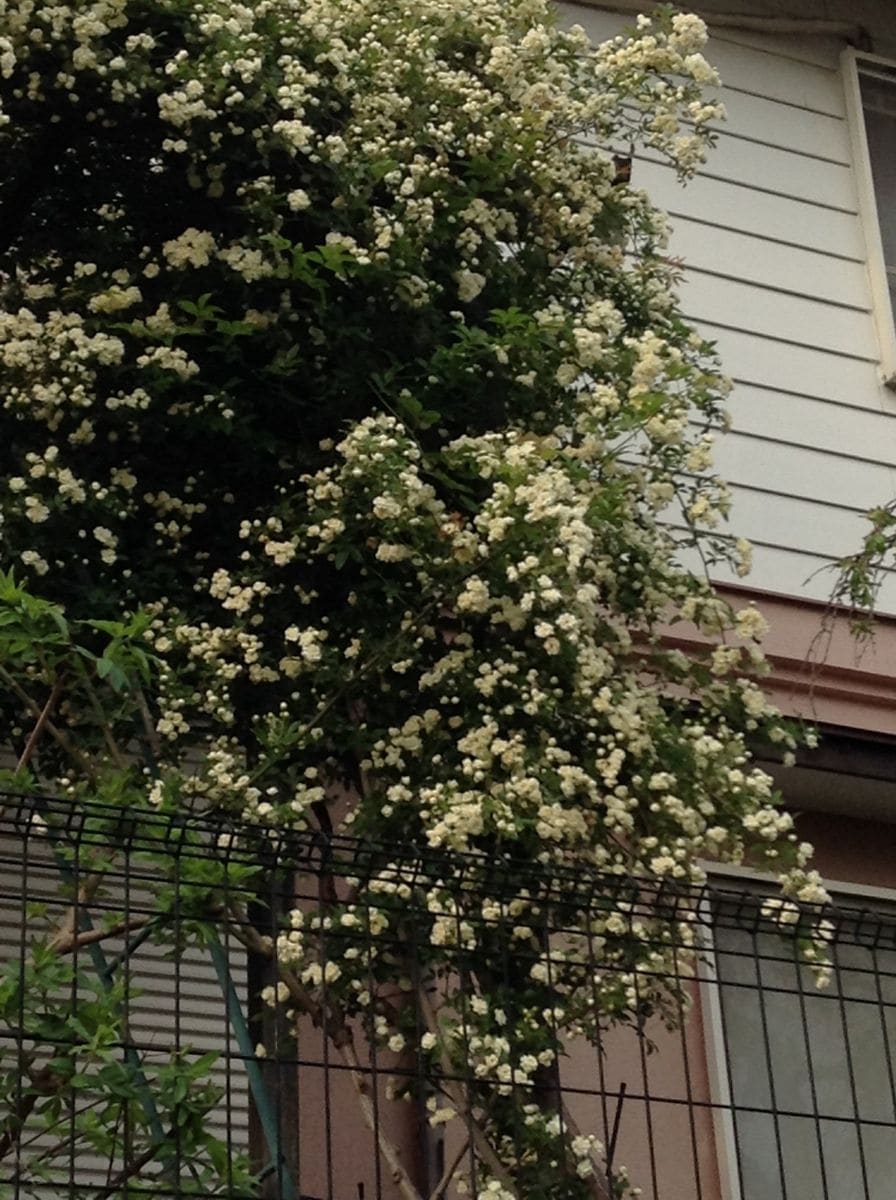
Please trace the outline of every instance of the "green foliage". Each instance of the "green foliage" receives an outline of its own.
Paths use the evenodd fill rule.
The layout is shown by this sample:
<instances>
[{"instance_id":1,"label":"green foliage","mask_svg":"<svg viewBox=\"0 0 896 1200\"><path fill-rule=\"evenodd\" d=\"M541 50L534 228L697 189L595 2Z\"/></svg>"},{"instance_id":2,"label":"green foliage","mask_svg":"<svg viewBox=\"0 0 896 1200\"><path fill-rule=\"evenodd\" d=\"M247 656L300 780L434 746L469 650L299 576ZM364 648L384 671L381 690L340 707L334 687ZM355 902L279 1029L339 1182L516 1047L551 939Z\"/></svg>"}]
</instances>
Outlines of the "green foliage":
<instances>
[{"instance_id":1,"label":"green foliage","mask_svg":"<svg viewBox=\"0 0 896 1200\"><path fill-rule=\"evenodd\" d=\"M47 1187L63 1187L68 1179L70 1156L86 1157L106 1179L109 1197L118 1196L126 1185L144 1195L169 1192L172 1178L183 1175L182 1194L219 1195L224 1179L234 1186L228 1195L249 1195L250 1176L239 1160L225 1164L226 1149L207 1129L207 1116L220 1101L222 1092L206 1080L217 1054L195 1055L188 1050L139 1056L130 1043L123 1016L138 994L121 979L103 982L95 968L62 956L52 938L32 936L23 961L7 964L0 975L0 1082L6 1102L0 1131L0 1161L15 1158L18 1195L40 1197ZM7 1185L0 1185L0 1195L13 1195Z\"/></svg>"},{"instance_id":2,"label":"green foliage","mask_svg":"<svg viewBox=\"0 0 896 1200\"><path fill-rule=\"evenodd\" d=\"M896 556L896 500L886 505L869 511L866 515L868 526L860 547L854 554L845 557L838 563L838 573L831 599L833 605L846 607L849 611L853 630L860 639L868 639L873 631L873 616L886 575L893 567Z\"/></svg>"}]
</instances>

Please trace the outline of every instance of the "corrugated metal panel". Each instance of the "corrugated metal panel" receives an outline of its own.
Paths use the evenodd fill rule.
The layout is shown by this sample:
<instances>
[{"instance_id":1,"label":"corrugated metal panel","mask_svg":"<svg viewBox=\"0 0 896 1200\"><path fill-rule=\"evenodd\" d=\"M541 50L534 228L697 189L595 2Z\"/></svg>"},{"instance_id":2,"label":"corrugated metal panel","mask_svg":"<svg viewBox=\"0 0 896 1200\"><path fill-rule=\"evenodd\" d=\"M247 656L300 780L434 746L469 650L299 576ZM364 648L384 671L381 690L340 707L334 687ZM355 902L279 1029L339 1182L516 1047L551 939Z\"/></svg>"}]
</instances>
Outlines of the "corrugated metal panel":
<instances>
[{"instance_id":1,"label":"corrugated metal panel","mask_svg":"<svg viewBox=\"0 0 896 1200\"><path fill-rule=\"evenodd\" d=\"M720 440L716 463L735 485L731 529L752 539L756 547L751 583L758 588L825 600L833 587L830 563L857 548L865 528L861 512L896 495L896 397L880 383L880 348L875 330L839 57L842 47L832 40L756 34L724 29L711 37L708 56L720 69L729 119L698 178L685 188L649 152L634 162L633 178L673 219L672 253L685 262L681 291L684 311L717 344L725 368L737 384L732 401L734 436ZM632 20L595 9L562 4L564 22L582 24L596 41L630 26ZM896 581L888 583L880 600L884 611L896 612Z\"/></svg>"},{"instance_id":2,"label":"corrugated metal panel","mask_svg":"<svg viewBox=\"0 0 896 1200\"><path fill-rule=\"evenodd\" d=\"M207 1114L208 1129L238 1152L249 1148L249 1097L246 1076L234 1033L228 1019L219 981L207 950L192 945L175 955L162 944L147 940L128 956L127 967L118 968L117 977L125 979L127 991L124 1007L131 1044L151 1076L153 1066L166 1063L175 1049L198 1055L212 1051L219 1056L208 1077L224 1093L221 1103ZM63 874L48 844L31 835L25 857L20 840L0 836L0 967L20 962L32 939L46 935L69 911L65 895L59 892ZM132 923L153 910L144 864L133 875L117 873L88 909L94 928L125 913ZM108 1164L82 1152L75 1165L78 1186L103 1187L109 1175ZM228 941L226 948L234 981L244 1012L246 1005L246 965L243 947ZM110 937L101 943L107 961L114 962L124 949L122 938ZM65 1129L58 1138L38 1137L28 1152L33 1155L53 1144L65 1146ZM86 948L79 949L76 962L94 979L97 975ZM35 912L34 904L46 904L46 912ZM0 1164L0 1175L6 1175L9 1164ZM67 1169L68 1160L65 1156L57 1161Z\"/></svg>"}]
</instances>

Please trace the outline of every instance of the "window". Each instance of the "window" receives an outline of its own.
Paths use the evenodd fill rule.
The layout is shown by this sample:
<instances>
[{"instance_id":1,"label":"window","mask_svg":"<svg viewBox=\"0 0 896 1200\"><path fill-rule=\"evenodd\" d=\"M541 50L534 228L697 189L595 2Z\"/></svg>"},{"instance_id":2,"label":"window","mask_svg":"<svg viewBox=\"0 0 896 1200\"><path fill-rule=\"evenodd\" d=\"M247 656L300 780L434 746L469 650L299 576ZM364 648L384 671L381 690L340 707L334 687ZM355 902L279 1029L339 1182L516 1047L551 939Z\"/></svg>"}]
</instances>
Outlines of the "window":
<instances>
[{"instance_id":1,"label":"window","mask_svg":"<svg viewBox=\"0 0 896 1200\"><path fill-rule=\"evenodd\" d=\"M896 312L896 63L871 55L863 55L849 49L844 56L844 71L857 191L867 253L867 260L884 380L888 386L896 388L896 328L893 323Z\"/></svg>"},{"instance_id":2,"label":"window","mask_svg":"<svg viewBox=\"0 0 896 1200\"><path fill-rule=\"evenodd\" d=\"M723 1094L716 1137L725 1148L726 1200L767 1200L771 1196L797 1200L823 1200L848 1197L852 1200L892 1200L896 1117L896 916L845 909L838 919L831 954L834 971L829 988L817 989L809 972L799 965L794 941L775 933L761 917L760 903L744 905L742 898L737 904L714 904L715 977L710 1008L718 1086Z\"/></svg>"}]
</instances>

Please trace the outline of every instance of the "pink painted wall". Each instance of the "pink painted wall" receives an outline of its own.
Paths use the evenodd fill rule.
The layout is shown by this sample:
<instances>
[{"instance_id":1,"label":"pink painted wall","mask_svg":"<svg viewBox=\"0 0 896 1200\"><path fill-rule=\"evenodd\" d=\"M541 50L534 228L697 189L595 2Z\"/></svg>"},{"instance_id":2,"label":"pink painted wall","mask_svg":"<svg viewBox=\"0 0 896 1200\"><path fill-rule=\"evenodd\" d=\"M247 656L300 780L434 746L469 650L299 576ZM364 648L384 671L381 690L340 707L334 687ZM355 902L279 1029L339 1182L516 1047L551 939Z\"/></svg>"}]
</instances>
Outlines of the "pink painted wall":
<instances>
[{"instance_id":1,"label":"pink painted wall","mask_svg":"<svg viewBox=\"0 0 896 1200\"><path fill-rule=\"evenodd\" d=\"M362 1112L359 1096L368 1102L370 1116L398 1150L402 1165L416 1183L420 1182L420 1164L424 1145L416 1105L388 1097L391 1086L402 1079L398 1056L381 1052L372 1058L360 1033L355 1043L363 1072L361 1077L351 1073L337 1051L325 1045L321 1032L308 1021L302 1021L299 1034L299 1140L298 1191L304 1196L332 1200L399 1200L400 1193L385 1161L377 1153L374 1133Z\"/></svg>"},{"instance_id":2,"label":"pink painted wall","mask_svg":"<svg viewBox=\"0 0 896 1200\"><path fill-rule=\"evenodd\" d=\"M709 1073L703 1033L700 994L696 985L692 990L694 1005L681 1030L669 1032L657 1020L647 1023L644 1042L631 1030L615 1030L605 1037L603 1064L594 1048L583 1045L575 1049L563 1069L563 1086L583 1089L577 1097L573 1091L570 1107L580 1127L608 1144L618 1106L619 1122L614 1165L626 1167L632 1184L641 1188L642 1200L716 1200L721 1194L711 1112ZM600 1089L610 1093L605 1106L600 1099L583 1094ZM627 1086L621 1105L617 1099L623 1082Z\"/></svg>"}]
</instances>

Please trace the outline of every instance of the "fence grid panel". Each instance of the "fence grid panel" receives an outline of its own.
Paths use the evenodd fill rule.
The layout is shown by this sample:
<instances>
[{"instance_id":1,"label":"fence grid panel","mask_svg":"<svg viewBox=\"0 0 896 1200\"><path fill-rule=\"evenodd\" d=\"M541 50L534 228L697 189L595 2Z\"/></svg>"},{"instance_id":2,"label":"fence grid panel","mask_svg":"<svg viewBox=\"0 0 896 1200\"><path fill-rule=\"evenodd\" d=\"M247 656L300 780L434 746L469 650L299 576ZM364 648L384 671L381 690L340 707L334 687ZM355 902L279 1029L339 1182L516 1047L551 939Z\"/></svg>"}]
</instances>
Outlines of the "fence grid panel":
<instances>
[{"instance_id":1,"label":"fence grid panel","mask_svg":"<svg viewBox=\"0 0 896 1200\"><path fill-rule=\"evenodd\" d=\"M896 1130L896 915L881 909L771 910L758 891L711 881L701 888L514 862L495 855L461 855L241 826L218 819L127 811L99 804L8 794L0 797L0 1200L123 1200L127 1197L266 1197L270 1200L606 1200L636 1193L648 1200L892 1200ZM805 933L824 920L829 942L828 984L820 988L805 959Z\"/></svg>"}]
</instances>

